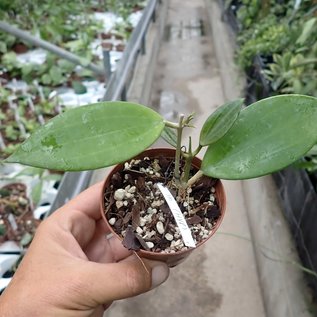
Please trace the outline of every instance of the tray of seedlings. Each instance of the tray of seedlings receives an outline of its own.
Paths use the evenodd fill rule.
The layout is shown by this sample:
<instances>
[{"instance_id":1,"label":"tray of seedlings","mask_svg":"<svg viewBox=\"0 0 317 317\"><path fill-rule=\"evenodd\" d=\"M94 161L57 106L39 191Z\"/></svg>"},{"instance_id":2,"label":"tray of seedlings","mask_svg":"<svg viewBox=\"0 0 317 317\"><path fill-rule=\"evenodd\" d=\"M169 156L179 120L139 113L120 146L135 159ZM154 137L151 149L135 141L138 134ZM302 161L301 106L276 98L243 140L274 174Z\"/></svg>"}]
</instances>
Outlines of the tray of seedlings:
<instances>
[{"instance_id":1,"label":"tray of seedlings","mask_svg":"<svg viewBox=\"0 0 317 317\"><path fill-rule=\"evenodd\" d=\"M130 35L140 19L146 2L145 1L104 1L102 5L94 0L81 3L70 1L61 4L45 1L45 5L35 8L31 1L26 1L24 7L18 10L17 1L7 4L0 4L0 20L10 23L14 19L16 27L34 34L80 57L82 65L76 65L41 48L33 46L22 39L0 31L0 162L12 153L37 127L70 108L100 101L106 93L107 78L86 68L89 63L93 63L103 69L107 63L109 70L108 75L116 70L116 66L122 55ZM26 251L40 222L50 213L58 192L59 185L64 181L63 174L53 171L21 166L17 164L0 164L0 294L9 283L21 258ZM50 15L44 14L49 9Z\"/></svg>"}]
</instances>

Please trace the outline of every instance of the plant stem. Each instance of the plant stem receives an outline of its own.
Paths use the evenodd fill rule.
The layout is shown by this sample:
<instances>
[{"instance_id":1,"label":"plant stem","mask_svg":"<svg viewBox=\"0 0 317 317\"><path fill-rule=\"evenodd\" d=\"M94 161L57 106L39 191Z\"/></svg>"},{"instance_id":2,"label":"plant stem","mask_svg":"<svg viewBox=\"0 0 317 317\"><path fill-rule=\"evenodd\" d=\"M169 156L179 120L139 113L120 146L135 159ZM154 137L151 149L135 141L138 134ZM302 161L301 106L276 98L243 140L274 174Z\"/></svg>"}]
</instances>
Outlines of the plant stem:
<instances>
[{"instance_id":1,"label":"plant stem","mask_svg":"<svg viewBox=\"0 0 317 317\"><path fill-rule=\"evenodd\" d=\"M192 163L193 158L198 154L202 147L200 144L194 152L192 152L191 146L192 148L191 137L190 140L189 145L189 149L188 153L183 153L183 157L185 158L185 163L184 172L182 178L182 183L184 183L186 187L188 185L186 185L187 183L189 178L190 170Z\"/></svg>"},{"instance_id":2,"label":"plant stem","mask_svg":"<svg viewBox=\"0 0 317 317\"><path fill-rule=\"evenodd\" d=\"M190 187L191 186L203 176L203 174L201 170L199 170L194 176L189 179L187 183L187 187Z\"/></svg>"},{"instance_id":3,"label":"plant stem","mask_svg":"<svg viewBox=\"0 0 317 317\"><path fill-rule=\"evenodd\" d=\"M165 126L176 129L178 129L179 125L180 124L176 123L170 121L164 120Z\"/></svg>"},{"instance_id":4,"label":"plant stem","mask_svg":"<svg viewBox=\"0 0 317 317\"><path fill-rule=\"evenodd\" d=\"M203 146L199 145L196 150L192 153L193 157L194 157L199 153L202 148L202 147Z\"/></svg>"},{"instance_id":5,"label":"plant stem","mask_svg":"<svg viewBox=\"0 0 317 317\"><path fill-rule=\"evenodd\" d=\"M175 163L174 176L177 182L179 182L180 178L180 166L181 148L182 135L183 127L183 122L184 116L182 113L179 118L179 122L177 128L177 144L175 156Z\"/></svg>"},{"instance_id":6,"label":"plant stem","mask_svg":"<svg viewBox=\"0 0 317 317\"><path fill-rule=\"evenodd\" d=\"M186 186L186 184L189 178L190 171L192 160L193 160L192 145L191 137L189 137L189 142L188 151L186 154L185 161L185 165L183 173L181 182Z\"/></svg>"}]
</instances>

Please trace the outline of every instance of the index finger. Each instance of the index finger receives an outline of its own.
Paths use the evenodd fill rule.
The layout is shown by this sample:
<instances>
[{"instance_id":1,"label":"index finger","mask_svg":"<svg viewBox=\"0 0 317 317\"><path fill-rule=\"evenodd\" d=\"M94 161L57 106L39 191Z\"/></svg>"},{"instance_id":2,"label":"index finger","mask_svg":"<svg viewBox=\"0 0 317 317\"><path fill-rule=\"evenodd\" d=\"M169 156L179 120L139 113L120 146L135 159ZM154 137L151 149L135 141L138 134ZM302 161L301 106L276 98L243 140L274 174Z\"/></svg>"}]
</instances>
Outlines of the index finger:
<instances>
[{"instance_id":1,"label":"index finger","mask_svg":"<svg viewBox=\"0 0 317 317\"><path fill-rule=\"evenodd\" d=\"M95 220L99 220L101 217L100 206L100 202L103 182L99 182L85 190L62 207L62 209L66 208L67 209L74 209L82 212L88 216L89 217Z\"/></svg>"}]
</instances>

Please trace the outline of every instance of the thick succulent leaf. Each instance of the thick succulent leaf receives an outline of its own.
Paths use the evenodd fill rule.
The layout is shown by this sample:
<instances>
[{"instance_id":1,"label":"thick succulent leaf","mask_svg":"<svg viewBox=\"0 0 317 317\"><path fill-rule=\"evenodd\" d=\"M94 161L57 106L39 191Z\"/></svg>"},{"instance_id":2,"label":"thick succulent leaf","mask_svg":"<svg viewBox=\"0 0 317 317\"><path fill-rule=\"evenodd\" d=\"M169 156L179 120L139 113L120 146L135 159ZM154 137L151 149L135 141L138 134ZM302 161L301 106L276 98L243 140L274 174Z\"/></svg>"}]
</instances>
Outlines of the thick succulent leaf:
<instances>
[{"instance_id":1,"label":"thick succulent leaf","mask_svg":"<svg viewBox=\"0 0 317 317\"><path fill-rule=\"evenodd\" d=\"M201 168L204 174L218 178L229 179L243 179L252 178L271 173L289 165L298 159L308 151L317 141L317 98L307 96L295 95L282 95L261 100L241 111L239 116L233 126L223 138L209 147L204 157Z\"/></svg>"},{"instance_id":2,"label":"thick succulent leaf","mask_svg":"<svg viewBox=\"0 0 317 317\"><path fill-rule=\"evenodd\" d=\"M232 126L238 117L242 107L244 99L237 99L239 100L232 101L225 104L220 107L213 113L208 117L202 128L200 135L200 145L205 146L214 143L224 136Z\"/></svg>"},{"instance_id":3,"label":"thick succulent leaf","mask_svg":"<svg viewBox=\"0 0 317 317\"><path fill-rule=\"evenodd\" d=\"M73 109L55 117L29 137L6 161L20 163L37 167L60 170L76 171L94 169L112 165L126 160L138 154L151 145L160 135L165 125L162 117L151 109L141 105L124 102L102 102Z\"/></svg>"},{"instance_id":4,"label":"thick succulent leaf","mask_svg":"<svg viewBox=\"0 0 317 317\"><path fill-rule=\"evenodd\" d=\"M176 130L169 127L165 126L162 132L161 137L168 143L172 146L176 148L177 146L177 136L175 131Z\"/></svg>"}]
</instances>

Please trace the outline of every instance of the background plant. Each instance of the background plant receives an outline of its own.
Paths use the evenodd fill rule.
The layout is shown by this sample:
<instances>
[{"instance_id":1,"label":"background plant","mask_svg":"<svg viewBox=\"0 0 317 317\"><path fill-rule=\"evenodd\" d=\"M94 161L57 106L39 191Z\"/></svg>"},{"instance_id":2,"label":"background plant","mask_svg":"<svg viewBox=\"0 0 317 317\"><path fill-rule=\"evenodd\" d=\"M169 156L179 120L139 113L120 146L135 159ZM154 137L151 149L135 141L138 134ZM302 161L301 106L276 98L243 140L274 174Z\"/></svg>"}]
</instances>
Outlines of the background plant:
<instances>
[{"instance_id":1,"label":"background plant","mask_svg":"<svg viewBox=\"0 0 317 317\"><path fill-rule=\"evenodd\" d=\"M297 93L317 96L317 34L316 30L317 24L317 0L290 1L284 0L275 1L267 0L263 1L257 0L240 0L236 1L228 1L232 7L239 25L237 57L237 62L248 75L248 87L254 87L250 94L258 96L291 93ZM310 166L307 170L311 172L316 161L314 156L307 156L306 160ZM302 163L302 167L309 166Z\"/></svg>"},{"instance_id":2,"label":"background plant","mask_svg":"<svg viewBox=\"0 0 317 317\"><path fill-rule=\"evenodd\" d=\"M317 96L317 83L316 79L317 73L317 32L315 32L317 25L317 18L309 18L303 25L296 27L301 31L293 43L280 54L273 54L273 63L269 63L264 73L270 82L273 90L279 93L303 93Z\"/></svg>"},{"instance_id":3,"label":"background plant","mask_svg":"<svg viewBox=\"0 0 317 317\"><path fill-rule=\"evenodd\" d=\"M237 51L237 58L240 65L245 68L251 65L255 56L258 55L268 58L270 63L270 57L274 54L282 54L286 49L294 52L299 49L306 50L309 48L309 43L315 43L316 32L313 32L313 25L312 21L317 9L317 3L314 1L275 1L243 0L236 3L238 7L236 13L240 28L238 39L239 48Z\"/></svg>"},{"instance_id":4,"label":"background plant","mask_svg":"<svg viewBox=\"0 0 317 317\"><path fill-rule=\"evenodd\" d=\"M76 94L82 94L87 92L87 87L83 84L83 80L95 80L95 74L85 69L78 69L75 65L48 52L43 63L29 63L21 62L17 55L27 50L34 49L30 45L1 31L0 34L0 73L0 108L6 118L0 118L1 148L0 157L5 157L13 151L20 142L24 140L25 134L19 133L19 124L26 129L26 136L33 131L37 126L65 109L57 98L50 99L53 91L55 95L59 88L73 88ZM0 19L39 36L48 41L73 52L80 56L85 64L91 61L102 66L98 56L94 56L90 46L104 31L103 24L96 19L94 15L95 11L104 12L110 9L115 10L114 14L122 14L121 20L126 21L133 10L139 5L141 1L114 1L111 8L106 1L81 0L77 1L51 1L45 0L27 1L17 0L9 1L3 0L0 4ZM17 106L20 118L17 123L12 109L8 109L8 96L14 96L18 98ZM19 91L18 85L15 84L16 80L26 81L27 85L23 84L23 91ZM29 99L33 104L33 114L30 114ZM122 32L126 32L127 25L122 24ZM103 82L105 78L98 78L98 81ZM9 124L10 128L4 129Z\"/></svg>"},{"instance_id":5,"label":"background plant","mask_svg":"<svg viewBox=\"0 0 317 317\"><path fill-rule=\"evenodd\" d=\"M44 39L58 45L63 45L65 42L77 39L85 39L82 37L89 37L90 41L86 39L88 45L94 37L98 29L98 23L89 14L95 7L95 1L65 1L59 0L55 1L41 0L37 0L33 1L29 0L14 0L12 1L1 1L0 8L0 19L10 22L14 21L15 25L23 29L30 31L35 34L39 34ZM12 47L18 40L9 44L13 45L7 49ZM84 13L85 19L80 18Z\"/></svg>"},{"instance_id":6,"label":"background plant","mask_svg":"<svg viewBox=\"0 0 317 317\"><path fill-rule=\"evenodd\" d=\"M8 158L6 162L15 162L38 167L62 170L81 170L94 169L119 163L134 157L152 144L156 139L160 137L165 127L177 130L176 144L175 173L176 180L187 182L186 166L202 147L208 147L202 163L202 172L206 175L218 178L231 179L240 179L256 177L281 169L297 160L313 146L317 139L317 99L309 96L293 95L285 95L268 98L257 102L241 111L242 101L236 101L222 106L207 119L200 132L199 146L193 150L190 137L185 149L182 145L182 132L185 127L191 126L191 115L187 118L181 117L178 123L168 122L154 111L144 106L125 102L105 102L72 109L63 114L52 119L47 126L41 127ZM181 156L186 161L184 173L180 178L177 174L178 162Z\"/></svg>"}]
</instances>

